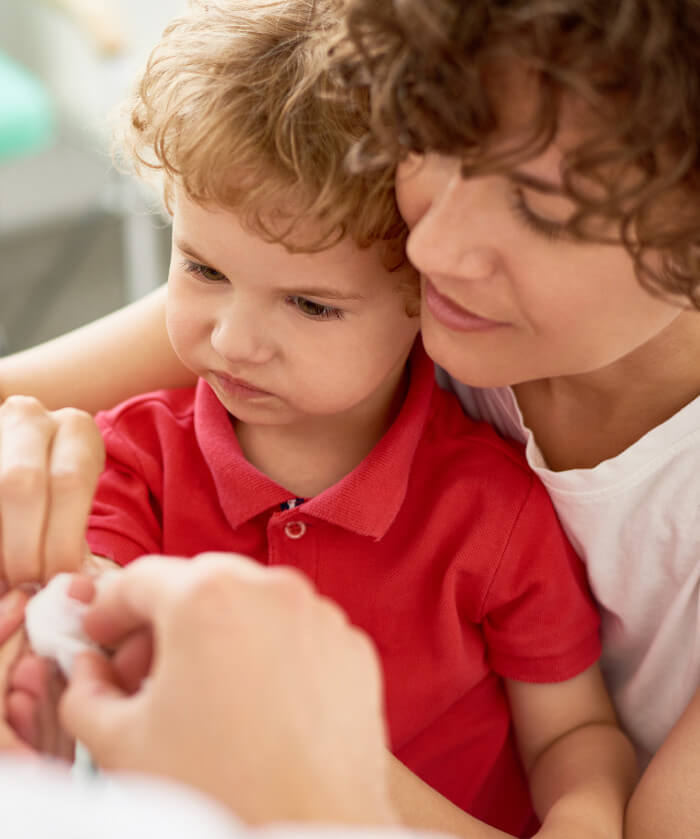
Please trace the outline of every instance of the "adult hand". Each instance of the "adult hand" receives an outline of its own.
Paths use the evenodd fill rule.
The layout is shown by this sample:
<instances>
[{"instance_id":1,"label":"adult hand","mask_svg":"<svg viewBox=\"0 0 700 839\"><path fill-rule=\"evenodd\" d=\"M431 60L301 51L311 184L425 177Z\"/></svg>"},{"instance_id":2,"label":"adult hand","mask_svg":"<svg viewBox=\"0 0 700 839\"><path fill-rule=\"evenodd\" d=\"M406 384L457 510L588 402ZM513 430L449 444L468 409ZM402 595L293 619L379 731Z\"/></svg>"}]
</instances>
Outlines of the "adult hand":
<instances>
[{"instance_id":1,"label":"adult hand","mask_svg":"<svg viewBox=\"0 0 700 839\"><path fill-rule=\"evenodd\" d=\"M380 671L374 647L363 633L349 626L339 607L316 594L308 582L291 568L265 568L240 556L208 554L193 560L145 558L100 582L93 606L84 619L85 630L100 644L119 648L112 660L92 652L76 658L73 677L62 700L61 715L65 727L87 745L100 767L146 771L187 783L217 798L249 823L291 820L378 824L394 823L387 790L387 765ZM143 641L146 629L154 647L149 677L134 694L133 687L152 658Z\"/></svg>"},{"instance_id":2,"label":"adult hand","mask_svg":"<svg viewBox=\"0 0 700 839\"><path fill-rule=\"evenodd\" d=\"M104 447L99 430L89 414L75 409L47 410L33 397L10 396L0 406L0 592L25 582L46 581L58 572L78 570L87 555L85 536L86 524L96 484L104 463Z\"/></svg>"}]
</instances>

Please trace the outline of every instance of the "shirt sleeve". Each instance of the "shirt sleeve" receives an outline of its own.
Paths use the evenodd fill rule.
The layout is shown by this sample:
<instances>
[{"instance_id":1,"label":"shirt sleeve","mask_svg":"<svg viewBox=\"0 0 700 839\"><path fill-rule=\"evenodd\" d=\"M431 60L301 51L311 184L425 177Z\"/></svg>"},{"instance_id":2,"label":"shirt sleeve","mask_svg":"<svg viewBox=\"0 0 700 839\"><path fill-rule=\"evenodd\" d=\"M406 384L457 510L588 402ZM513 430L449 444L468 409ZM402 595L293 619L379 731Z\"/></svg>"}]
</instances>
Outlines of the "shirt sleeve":
<instances>
[{"instance_id":1,"label":"shirt sleeve","mask_svg":"<svg viewBox=\"0 0 700 839\"><path fill-rule=\"evenodd\" d=\"M101 771L97 777L86 780L44 761L29 761L8 754L0 756L0 788L2 792L2 839L26 839L30 837L51 837L55 839L150 839L157 836L172 839L191 839L196 836L211 839L254 839L255 833L240 822L220 804L188 786L152 776Z\"/></svg>"},{"instance_id":2,"label":"shirt sleeve","mask_svg":"<svg viewBox=\"0 0 700 839\"><path fill-rule=\"evenodd\" d=\"M147 424L123 421L116 427L109 414L98 414L96 418L102 431L106 450L105 468L99 480L88 524L87 539L92 552L124 565L145 554L162 552L162 532L160 506L162 479L161 459L154 450L153 441L139 433Z\"/></svg>"},{"instance_id":3,"label":"shirt sleeve","mask_svg":"<svg viewBox=\"0 0 700 839\"><path fill-rule=\"evenodd\" d=\"M491 667L503 677L530 682L555 682L570 679L590 666L600 657L599 617L588 584L584 567L564 533L546 490L533 474L531 487L512 525L511 531L484 600L483 629Z\"/></svg>"}]
</instances>

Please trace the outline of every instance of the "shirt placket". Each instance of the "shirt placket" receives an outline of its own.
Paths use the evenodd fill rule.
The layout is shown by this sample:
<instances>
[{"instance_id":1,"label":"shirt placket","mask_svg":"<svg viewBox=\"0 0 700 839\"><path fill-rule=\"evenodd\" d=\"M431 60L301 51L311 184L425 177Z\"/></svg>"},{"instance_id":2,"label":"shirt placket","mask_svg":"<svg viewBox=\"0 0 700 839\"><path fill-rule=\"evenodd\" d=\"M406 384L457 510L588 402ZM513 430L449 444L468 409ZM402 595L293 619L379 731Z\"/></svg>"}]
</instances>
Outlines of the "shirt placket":
<instances>
[{"instance_id":1,"label":"shirt placket","mask_svg":"<svg viewBox=\"0 0 700 839\"><path fill-rule=\"evenodd\" d=\"M279 512L274 512L268 521L267 532L270 565L286 565L294 567L303 572L312 580L316 580L316 568L317 548L320 525L303 512L300 508Z\"/></svg>"}]
</instances>

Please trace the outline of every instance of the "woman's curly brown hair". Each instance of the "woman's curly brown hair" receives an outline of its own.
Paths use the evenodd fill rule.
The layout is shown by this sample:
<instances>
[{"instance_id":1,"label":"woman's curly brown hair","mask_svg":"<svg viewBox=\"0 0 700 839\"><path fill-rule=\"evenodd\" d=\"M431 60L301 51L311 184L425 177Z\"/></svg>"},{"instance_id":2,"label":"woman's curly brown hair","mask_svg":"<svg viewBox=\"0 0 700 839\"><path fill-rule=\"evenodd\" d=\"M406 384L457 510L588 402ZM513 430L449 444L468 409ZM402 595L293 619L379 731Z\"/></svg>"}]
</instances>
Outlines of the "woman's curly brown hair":
<instances>
[{"instance_id":1,"label":"woman's curly brown hair","mask_svg":"<svg viewBox=\"0 0 700 839\"><path fill-rule=\"evenodd\" d=\"M615 241L622 241L634 260L640 281L653 293L678 295L700 309L700 0L347 0L345 29L334 50L335 62L349 85L370 90L372 105L372 130L356 148L353 158L358 169L391 165L411 151L434 151L463 157L465 176L497 171L506 174L517 164L543 151L556 135L562 99L570 93L582 98L590 109L597 131L563 156L563 190L578 206L567 226L572 236L600 241L601 221L616 224ZM498 112L486 79L496 63L514 59L537 77L540 92L536 116L524 141L504 155L490 144L498 129Z\"/></svg>"}]
</instances>

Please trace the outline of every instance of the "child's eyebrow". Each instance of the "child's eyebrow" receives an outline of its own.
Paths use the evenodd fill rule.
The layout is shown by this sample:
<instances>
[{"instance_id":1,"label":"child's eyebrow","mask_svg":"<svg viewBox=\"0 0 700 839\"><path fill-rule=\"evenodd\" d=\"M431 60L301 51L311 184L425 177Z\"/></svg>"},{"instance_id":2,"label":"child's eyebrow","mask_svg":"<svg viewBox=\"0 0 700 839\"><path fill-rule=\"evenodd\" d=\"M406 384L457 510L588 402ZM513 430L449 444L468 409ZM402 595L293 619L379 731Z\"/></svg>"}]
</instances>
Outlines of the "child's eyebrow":
<instances>
[{"instance_id":1,"label":"child's eyebrow","mask_svg":"<svg viewBox=\"0 0 700 839\"><path fill-rule=\"evenodd\" d=\"M354 293L350 293L329 287L315 286L305 286L292 289L286 287L277 289L281 293L290 294L292 293L298 296L318 297L331 300L344 301L362 301L367 299L364 295ZM194 248L182 240L175 238L175 245L179 251L208 266L208 261L198 254Z\"/></svg>"},{"instance_id":2,"label":"child's eyebrow","mask_svg":"<svg viewBox=\"0 0 700 839\"><path fill-rule=\"evenodd\" d=\"M174 243L178 250L185 254L192 257L200 262L208 265L208 262L201 256L197 252L193 247L176 237Z\"/></svg>"},{"instance_id":3,"label":"child's eyebrow","mask_svg":"<svg viewBox=\"0 0 700 839\"><path fill-rule=\"evenodd\" d=\"M349 293L328 287L306 287L302 288L295 288L294 293L300 296L311 297L320 297L325 299L329 299L345 301L353 300L357 301L366 300L365 296L358 294ZM290 289L280 289L288 294L290 293Z\"/></svg>"}]
</instances>

